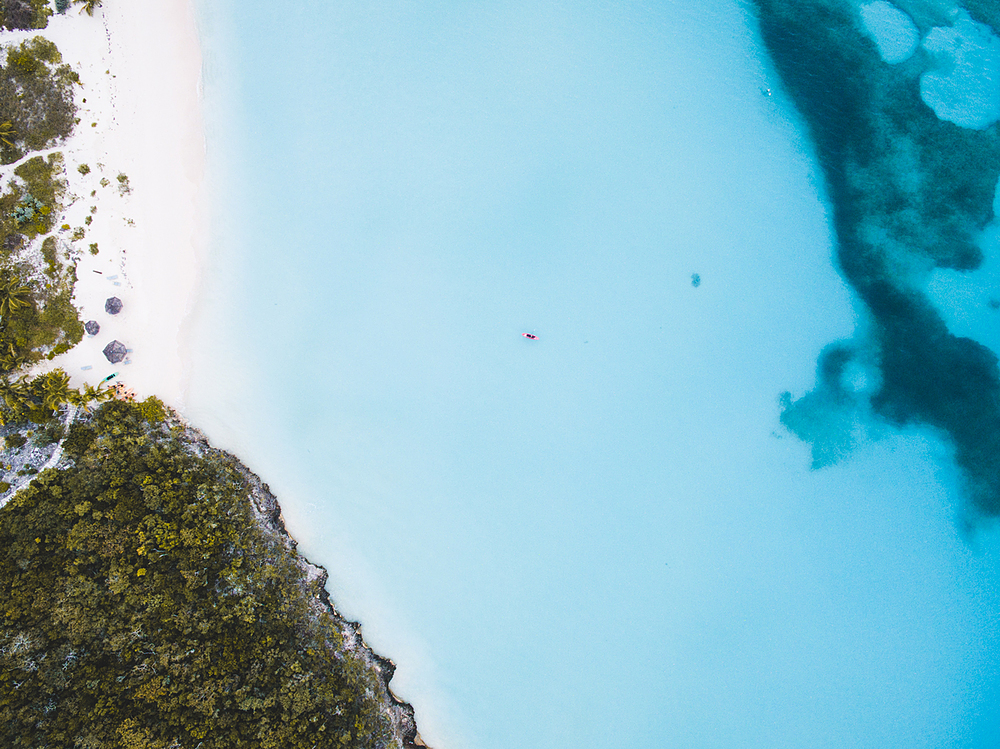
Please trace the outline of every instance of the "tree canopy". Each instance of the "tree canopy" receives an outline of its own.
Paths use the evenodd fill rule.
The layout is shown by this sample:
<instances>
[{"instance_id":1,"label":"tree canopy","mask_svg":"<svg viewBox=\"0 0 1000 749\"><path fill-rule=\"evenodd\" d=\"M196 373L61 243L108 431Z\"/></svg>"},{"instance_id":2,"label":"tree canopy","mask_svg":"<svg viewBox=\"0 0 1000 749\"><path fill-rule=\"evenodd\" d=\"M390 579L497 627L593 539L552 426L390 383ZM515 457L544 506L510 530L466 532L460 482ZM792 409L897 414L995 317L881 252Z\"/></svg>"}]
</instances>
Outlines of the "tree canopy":
<instances>
[{"instance_id":1,"label":"tree canopy","mask_svg":"<svg viewBox=\"0 0 1000 749\"><path fill-rule=\"evenodd\" d=\"M116 401L100 406L88 420L75 423L63 446L72 466L44 471L0 512L0 744L10 747L88 748L315 749L322 747L390 747L402 744L397 722L376 669L345 638L343 624L316 599L322 583L311 582L286 537L268 529L251 499L247 481L232 458L197 441L181 424L162 420L164 411L157 401L134 404Z\"/></svg>"}]
</instances>

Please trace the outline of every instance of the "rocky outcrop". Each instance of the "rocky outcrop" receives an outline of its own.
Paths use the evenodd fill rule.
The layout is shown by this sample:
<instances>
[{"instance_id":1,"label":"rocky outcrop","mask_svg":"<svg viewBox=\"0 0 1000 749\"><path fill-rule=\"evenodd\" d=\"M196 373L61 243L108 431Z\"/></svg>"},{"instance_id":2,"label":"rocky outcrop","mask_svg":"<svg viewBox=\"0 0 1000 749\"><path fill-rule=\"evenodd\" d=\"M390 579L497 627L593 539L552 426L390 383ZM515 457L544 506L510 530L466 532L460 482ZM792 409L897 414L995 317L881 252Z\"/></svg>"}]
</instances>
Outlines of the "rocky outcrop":
<instances>
[{"instance_id":1,"label":"rocky outcrop","mask_svg":"<svg viewBox=\"0 0 1000 749\"><path fill-rule=\"evenodd\" d=\"M188 438L196 452L201 455L214 452L222 456L244 484L256 516L264 532L284 547L302 571L301 583L305 586L305 593L315 601L315 615L332 617L343 638L343 646L370 667L377 677L382 692L378 696L393 727L399 744L407 749L427 747L418 733L413 706L395 697L390 686L396 667L392 661L375 653L364 641L359 623L346 620L336 609L325 586L329 575L324 568L311 563L297 552L297 543L290 535L285 527L277 499L264 482L235 456L212 447L203 434L189 426L185 426Z\"/></svg>"}]
</instances>

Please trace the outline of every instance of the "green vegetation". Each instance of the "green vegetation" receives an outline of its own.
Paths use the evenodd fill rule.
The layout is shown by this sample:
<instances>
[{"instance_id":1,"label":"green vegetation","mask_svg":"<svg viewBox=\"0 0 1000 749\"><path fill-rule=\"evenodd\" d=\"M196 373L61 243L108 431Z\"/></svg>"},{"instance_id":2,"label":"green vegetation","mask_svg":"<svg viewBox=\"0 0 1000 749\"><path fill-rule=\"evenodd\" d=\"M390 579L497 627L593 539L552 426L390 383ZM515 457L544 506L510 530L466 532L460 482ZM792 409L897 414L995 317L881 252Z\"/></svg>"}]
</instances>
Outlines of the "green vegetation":
<instances>
[{"instance_id":1,"label":"green vegetation","mask_svg":"<svg viewBox=\"0 0 1000 749\"><path fill-rule=\"evenodd\" d=\"M74 424L62 446L74 463L69 469L43 471L0 512L0 744L9 747L90 748L312 749L393 747L401 744L377 673L353 648L345 648L343 624L318 604L319 583L309 581L287 539L258 519L265 508L253 503L247 474L230 456L211 449L173 421L162 421L163 404L113 402L100 407L87 421Z\"/></svg>"},{"instance_id":2,"label":"green vegetation","mask_svg":"<svg viewBox=\"0 0 1000 749\"><path fill-rule=\"evenodd\" d=\"M0 27L7 29L40 29L46 26L51 12L47 0L0 0Z\"/></svg>"},{"instance_id":3,"label":"green vegetation","mask_svg":"<svg viewBox=\"0 0 1000 749\"><path fill-rule=\"evenodd\" d=\"M23 180L23 190L17 185L13 188L20 193L19 204L24 205L27 198L34 202L34 215L23 221L17 220L15 208L15 219L18 230L30 238L48 233L53 229L56 216L61 207L60 200L65 195L66 183L60 177L63 171L63 159L61 153L49 154L48 160L38 156L30 159L15 169L15 174Z\"/></svg>"},{"instance_id":4,"label":"green vegetation","mask_svg":"<svg viewBox=\"0 0 1000 749\"><path fill-rule=\"evenodd\" d=\"M5 375L26 364L53 357L69 349L83 337L83 326L71 301L75 268L56 268L56 274L60 281L38 289L33 282L27 283L18 275L8 269L0 270L0 305L5 305L9 312L0 317L0 376Z\"/></svg>"},{"instance_id":5,"label":"green vegetation","mask_svg":"<svg viewBox=\"0 0 1000 749\"><path fill-rule=\"evenodd\" d=\"M18 228L26 228L34 233L40 233L45 230L42 223L51 212L51 207L45 205L29 193L25 193L20 199L14 210L12 215Z\"/></svg>"},{"instance_id":6,"label":"green vegetation","mask_svg":"<svg viewBox=\"0 0 1000 749\"><path fill-rule=\"evenodd\" d=\"M0 494L10 502L0 506L0 747L60 749L389 749L413 738L412 711L393 702L382 681L392 668L366 651L354 630L327 607L322 579L302 563L280 525L273 499L247 470L179 424L159 400L105 403L93 413L76 410L109 399L112 391L86 386L77 391L61 368L29 379L15 374L26 365L58 355L83 338L84 328L71 301L77 271L54 229L60 218L66 185L61 154L25 159L0 195ZM38 37L0 52L0 162L11 163L70 134L75 121L71 84L79 81L52 44ZM0 21L13 4L34 8L37 0L0 0ZM91 15L101 0L74 0ZM117 175L119 194L131 191L127 175ZM84 227L72 230L72 240L84 239ZM57 0L56 9L63 13L70 0Z\"/></svg>"},{"instance_id":7,"label":"green vegetation","mask_svg":"<svg viewBox=\"0 0 1000 749\"><path fill-rule=\"evenodd\" d=\"M4 376L26 364L49 358L69 349L83 337L83 325L71 300L76 277L74 266L60 263L58 239L50 233L62 209L61 200L65 192L62 154L56 153L45 158L37 157L29 159L15 169L16 180L10 181L7 192L0 195L0 376ZM30 241L44 235L39 249ZM40 251L40 257L31 253Z\"/></svg>"},{"instance_id":8,"label":"green vegetation","mask_svg":"<svg viewBox=\"0 0 1000 749\"><path fill-rule=\"evenodd\" d=\"M86 12L88 16L93 16L95 10L102 5L101 0L73 0L73 3L81 6L81 13Z\"/></svg>"},{"instance_id":9,"label":"green vegetation","mask_svg":"<svg viewBox=\"0 0 1000 749\"><path fill-rule=\"evenodd\" d=\"M0 376L4 376L27 364L39 361L43 358L51 359L70 348L82 339L85 330L72 303L72 292L75 279L75 267L52 266L52 282L42 285L25 279L16 268L5 266L0 269Z\"/></svg>"},{"instance_id":10,"label":"green vegetation","mask_svg":"<svg viewBox=\"0 0 1000 749\"><path fill-rule=\"evenodd\" d=\"M46 264L45 273L52 278L57 279L63 267L57 256L57 241L55 236L47 236L42 243L42 256Z\"/></svg>"},{"instance_id":11,"label":"green vegetation","mask_svg":"<svg viewBox=\"0 0 1000 749\"><path fill-rule=\"evenodd\" d=\"M69 135L74 125L75 113L72 86L80 81L77 75L68 65L61 64L61 55L53 43L41 37L34 37L17 46L12 46L0 51L0 57L6 52L4 63L0 67L0 122L6 126L5 137L0 139L0 162L9 163L19 160L28 151L46 148L55 141Z\"/></svg>"},{"instance_id":12,"label":"green vegetation","mask_svg":"<svg viewBox=\"0 0 1000 749\"><path fill-rule=\"evenodd\" d=\"M16 314L16 312L29 306L31 302L31 288L23 284L18 277L11 275L0 277L0 317L8 318Z\"/></svg>"},{"instance_id":13,"label":"green vegetation","mask_svg":"<svg viewBox=\"0 0 1000 749\"><path fill-rule=\"evenodd\" d=\"M24 366L65 352L83 338L83 326L71 301L76 278L74 265L65 266L59 259L59 241L51 233L60 214L66 189L62 154L56 153L27 159L14 170L14 177L0 196L0 414L4 423L17 419L47 420L63 402L79 402L79 395L70 394L65 374L58 371L30 381L9 382L11 374ZM5 60L0 70L0 154L5 162L22 157L19 147L36 148L46 145L51 138L68 135L72 127L72 84L77 78L68 66L61 65L61 56L54 44L37 36L19 45L0 50ZM58 386L61 397L51 395ZM41 243L32 241L43 236Z\"/></svg>"},{"instance_id":14,"label":"green vegetation","mask_svg":"<svg viewBox=\"0 0 1000 749\"><path fill-rule=\"evenodd\" d=\"M61 200L65 193L67 183L62 179L63 169L63 159L61 153L49 154L47 159L37 156L26 161L16 168L14 173L18 179L8 182L7 191L0 195L0 261L9 259L12 250L19 248L25 240L50 232L62 207Z\"/></svg>"},{"instance_id":15,"label":"green vegetation","mask_svg":"<svg viewBox=\"0 0 1000 749\"><path fill-rule=\"evenodd\" d=\"M57 369L28 380L24 377L14 380L0 379L0 424L49 424L54 420L63 405L85 406L94 401L100 402L108 400L112 395L111 391L86 385L80 390L69 387L69 377L63 369ZM10 434L6 437L8 447L17 446L17 437Z\"/></svg>"}]
</instances>

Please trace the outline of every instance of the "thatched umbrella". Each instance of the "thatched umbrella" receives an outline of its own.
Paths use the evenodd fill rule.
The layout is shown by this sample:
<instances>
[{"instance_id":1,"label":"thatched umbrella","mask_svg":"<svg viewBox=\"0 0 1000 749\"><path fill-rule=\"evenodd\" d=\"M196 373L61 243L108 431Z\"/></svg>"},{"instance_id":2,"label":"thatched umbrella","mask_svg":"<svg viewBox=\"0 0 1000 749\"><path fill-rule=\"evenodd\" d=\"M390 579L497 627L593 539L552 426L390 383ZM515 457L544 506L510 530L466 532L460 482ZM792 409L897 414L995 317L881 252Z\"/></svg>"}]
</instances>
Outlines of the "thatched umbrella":
<instances>
[{"instance_id":1,"label":"thatched umbrella","mask_svg":"<svg viewBox=\"0 0 1000 749\"><path fill-rule=\"evenodd\" d=\"M117 363L125 359L127 352L125 345L115 339L103 349L103 353L110 363Z\"/></svg>"},{"instance_id":2,"label":"thatched umbrella","mask_svg":"<svg viewBox=\"0 0 1000 749\"><path fill-rule=\"evenodd\" d=\"M123 307L122 301L116 297L111 297L106 300L105 309L108 314L115 315L119 313Z\"/></svg>"},{"instance_id":3,"label":"thatched umbrella","mask_svg":"<svg viewBox=\"0 0 1000 749\"><path fill-rule=\"evenodd\" d=\"M99 322L92 320L85 322L85 330L87 334L93 336L99 333L100 329Z\"/></svg>"}]
</instances>

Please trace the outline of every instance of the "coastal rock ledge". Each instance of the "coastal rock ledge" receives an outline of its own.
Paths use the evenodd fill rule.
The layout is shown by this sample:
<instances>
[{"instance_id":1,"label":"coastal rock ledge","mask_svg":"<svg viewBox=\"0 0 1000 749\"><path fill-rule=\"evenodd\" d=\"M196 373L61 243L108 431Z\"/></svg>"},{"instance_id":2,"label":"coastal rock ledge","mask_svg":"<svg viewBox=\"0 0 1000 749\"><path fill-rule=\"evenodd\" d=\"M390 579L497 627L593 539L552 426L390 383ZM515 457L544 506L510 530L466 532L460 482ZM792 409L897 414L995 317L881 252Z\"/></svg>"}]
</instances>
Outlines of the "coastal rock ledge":
<instances>
[{"instance_id":1,"label":"coastal rock ledge","mask_svg":"<svg viewBox=\"0 0 1000 749\"><path fill-rule=\"evenodd\" d=\"M414 749L427 746L419 736L412 706L398 699L389 687L396 665L370 650L358 625L338 614L325 588L328 572L303 558L285 527L278 502L266 484L234 455L212 447L205 437L152 397L144 401L111 400L90 411L72 407L41 427L32 421L3 425L4 464L29 454L35 467L3 493L0 508L0 598L5 602L0 624L0 747L195 749ZM35 429L58 438L40 454L33 442Z\"/></svg>"},{"instance_id":2,"label":"coastal rock ledge","mask_svg":"<svg viewBox=\"0 0 1000 749\"><path fill-rule=\"evenodd\" d=\"M193 427L187 426L189 433L207 450L215 451L224 456L232 469L245 483L245 488L262 530L283 546L296 561L303 573L308 586L305 592L315 601L315 616L330 616L336 622L344 639L344 647L359 656L378 676L384 693L378 696L397 731L399 741L408 749L427 747L419 735L413 706L397 698L389 685L397 667L394 662L377 654L363 641L360 623L346 620L336 609L325 586L330 574L325 568L311 563L297 552L297 544L285 527L278 500L265 483L233 454L211 447L206 437Z\"/></svg>"}]
</instances>

